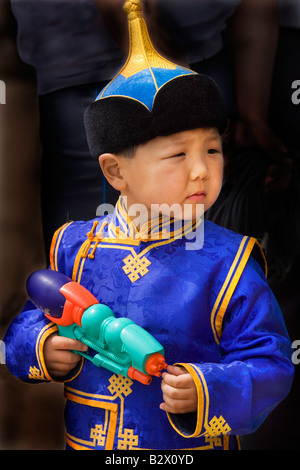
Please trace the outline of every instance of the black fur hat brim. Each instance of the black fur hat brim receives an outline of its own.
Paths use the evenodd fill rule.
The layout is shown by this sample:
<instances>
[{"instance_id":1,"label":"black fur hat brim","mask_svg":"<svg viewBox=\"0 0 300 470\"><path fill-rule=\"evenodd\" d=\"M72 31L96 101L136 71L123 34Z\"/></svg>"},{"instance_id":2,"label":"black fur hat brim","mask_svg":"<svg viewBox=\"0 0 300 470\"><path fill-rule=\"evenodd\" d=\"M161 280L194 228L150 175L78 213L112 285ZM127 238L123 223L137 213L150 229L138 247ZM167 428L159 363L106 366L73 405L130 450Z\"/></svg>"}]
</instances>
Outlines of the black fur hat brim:
<instances>
[{"instance_id":1,"label":"black fur hat brim","mask_svg":"<svg viewBox=\"0 0 300 470\"><path fill-rule=\"evenodd\" d=\"M143 103L128 97L112 96L102 98L92 103L87 109L84 116L84 121L88 143L92 157L96 159L103 153L118 153L127 148L141 144L160 136L165 136L192 129L213 127L218 129L221 135L226 129L227 123L223 102L218 88L215 82L208 76L199 74L192 74L177 77L171 80L161 87L157 92L151 112Z\"/></svg>"}]
</instances>

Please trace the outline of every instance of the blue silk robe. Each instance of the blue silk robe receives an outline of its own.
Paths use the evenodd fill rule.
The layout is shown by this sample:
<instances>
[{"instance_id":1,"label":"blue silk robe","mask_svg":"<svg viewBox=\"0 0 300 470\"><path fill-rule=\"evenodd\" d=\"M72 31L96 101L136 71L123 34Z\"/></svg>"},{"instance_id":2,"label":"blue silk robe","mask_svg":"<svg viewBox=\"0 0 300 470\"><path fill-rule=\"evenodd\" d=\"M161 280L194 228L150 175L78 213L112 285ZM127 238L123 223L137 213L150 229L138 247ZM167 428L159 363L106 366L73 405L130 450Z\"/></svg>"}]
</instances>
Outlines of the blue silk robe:
<instances>
[{"instance_id":1,"label":"blue silk robe","mask_svg":"<svg viewBox=\"0 0 300 470\"><path fill-rule=\"evenodd\" d=\"M85 286L100 302L109 306L117 316L127 316L151 333L164 346L166 362L170 364L181 364L193 377L198 392L198 408L196 413L172 415L158 409L162 401L161 378L154 377L150 385L146 386L93 365L85 358L65 381L66 411L66 440L68 449L233 449L238 447L238 436L250 433L257 429L271 411L289 392L293 376L290 343L279 307L266 282L263 256L255 239L238 235L209 222L185 223L184 230L158 223L149 234L149 229L137 233L120 199L113 214L88 222L75 222L64 225L54 236L51 252L51 268L60 271ZM30 382L50 381L43 354L43 345L47 337L56 330L56 326L45 318L41 311L28 302L23 311L12 323L5 337L7 366L15 376ZM186 244L200 223L204 229L204 246L197 249L187 249Z\"/></svg>"}]
</instances>

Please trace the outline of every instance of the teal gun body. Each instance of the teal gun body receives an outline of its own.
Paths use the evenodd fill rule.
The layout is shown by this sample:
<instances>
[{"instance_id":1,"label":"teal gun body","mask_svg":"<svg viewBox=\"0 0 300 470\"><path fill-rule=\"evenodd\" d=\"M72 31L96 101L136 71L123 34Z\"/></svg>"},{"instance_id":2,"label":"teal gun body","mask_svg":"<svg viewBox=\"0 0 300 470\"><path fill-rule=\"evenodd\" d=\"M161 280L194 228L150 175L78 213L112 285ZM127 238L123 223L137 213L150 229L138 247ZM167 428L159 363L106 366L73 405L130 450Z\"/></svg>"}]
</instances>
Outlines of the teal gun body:
<instances>
[{"instance_id":1,"label":"teal gun body","mask_svg":"<svg viewBox=\"0 0 300 470\"><path fill-rule=\"evenodd\" d=\"M151 334L128 318L117 318L109 307L99 303L95 297L82 286L61 273L49 270L40 270L33 273L27 281L27 289L29 296L34 303L45 312L46 316L58 326L59 335L81 341L89 347L88 353L77 352L98 367L103 367L113 372L130 378L145 384L150 384L153 375L160 377L163 369L167 367L164 357L164 350L162 346Z\"/></svg>"},{"instance_id":2,"label":"teal gun body","mask_svg":"<svg viewBox=\"0 0 300 470\"><path fill-rule=\"evenodd\" d=\"M92 362L96 366L105 368L115 373L125 376L129 376L134 379L147 383L151 383L151 375L147 373L147 362L154 354L164 356L164 350L160 343L156 340L147 331L140 327L131 320L127 318L116 318L110 308L104 305L97 304L88 308L81 317L81 328L75 323L69 326L58 326L59 335L79 340L97 353L93 356L85 353L79 353ZM159 370L157 370L157 375L161 375ZM164 360L160 362L164 366Z\"/></svg>"}]
</instances>

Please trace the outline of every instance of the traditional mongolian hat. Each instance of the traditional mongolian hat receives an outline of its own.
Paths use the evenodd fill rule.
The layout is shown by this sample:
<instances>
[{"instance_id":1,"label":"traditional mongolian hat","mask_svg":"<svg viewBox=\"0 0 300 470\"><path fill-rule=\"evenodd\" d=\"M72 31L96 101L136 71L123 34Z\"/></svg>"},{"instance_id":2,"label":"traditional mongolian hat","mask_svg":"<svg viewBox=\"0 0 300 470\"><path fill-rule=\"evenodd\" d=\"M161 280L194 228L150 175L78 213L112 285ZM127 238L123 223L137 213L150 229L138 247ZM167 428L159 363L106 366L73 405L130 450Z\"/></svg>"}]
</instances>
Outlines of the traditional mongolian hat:
<instances>
[{"instance_id":1,"label":"traditional mongolian hat","mask_svg":"<svg viewBox=\"0 0 300 470\"><path fill-rule=\"evenodd\" d=\"M128 16L130 45L129 56L124 66L114 79L104 88L93 103L87 108L84 118L87 137L90 150L93 158L98 158L103 152L118 153L125 149L144 143L158 136L165 136L180 132L197 128L216 127L222 135L227 125L223 103L217 85L211 78L175 64L162 57L155 49L150 40L146 24L142 16L142 8L140 0L125 1L124 9Z\"/></svg>"}]
</instances>

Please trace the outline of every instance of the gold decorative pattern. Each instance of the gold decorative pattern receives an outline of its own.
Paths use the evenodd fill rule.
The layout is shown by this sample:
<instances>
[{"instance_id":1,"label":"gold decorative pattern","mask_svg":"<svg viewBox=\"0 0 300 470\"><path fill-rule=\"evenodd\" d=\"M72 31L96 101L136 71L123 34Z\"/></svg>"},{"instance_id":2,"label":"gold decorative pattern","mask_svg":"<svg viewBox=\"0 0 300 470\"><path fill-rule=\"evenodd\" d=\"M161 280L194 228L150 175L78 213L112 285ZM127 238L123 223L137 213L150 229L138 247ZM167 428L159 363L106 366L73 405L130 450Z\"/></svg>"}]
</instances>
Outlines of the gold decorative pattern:
<instances>
[{"instance_id":1,"label":"gold decorative pattern","mask_svg":"<svg viewBox=\"0 0 300 470\"><path fill-rule=\"evenodd\" d=\"M80 450L86 449L93 447L101 446L108 450L112 450L115 438L117 436L117 448L126 450L137 448L139 439L139 435L134 435L132 429L123 428L124 402L126 397L132 393L132 389L133 381L129 378L119 375L113 374L109 379L108 389L111 395L95 395L65 387L65 398L82 405L91 406L105 410L105 420L104 424L96 424L90 431L89 440L80 439L67 433L66 439L68 443L72 448ZM119 405L110 401L121 400ZM118 431L117 430L117 423L119 420Z\"/></svg>"},{"instance_id":2,"label":"gold decorative pattern","mask_svg":"<svg viewBox=\"0 0 300 470\"><path fill-rule=\"evenodd\" d=\"M120 375L113 374L109 379L108 389L111 395L96 395L73 389L67 386L65 388L65 396L67 399L84 406L90 406L105 410L105 418L103 424L96 423L90 430L89 439L81 439L68 433L66 435L67 442L73 449L86 450L99 446L103 447L107 450L112 450L116 439L117 450L128 450L139 449L139 436L134 434L134 430L124 427L124 421L125 401L126 397L132 393L133 380ZM218 418L215 416L209 423L205 425L206 432L202 434L205 438L205 445L193 449L205 450L212 449L216 447L228 448L228 437L226 434L231 430L222 415ZM111 403L117 401L118 399L119 403Z\"/></svg>"},{"instance_id":3,"label":"gold decorative pattern","mask_svg":"<svg viewBox=\"0 0 300 470\"><path fill-rule=\"evenodd\" d=\"M29 371L28 377L29 379L40 380L46 380L46 378L42 372L34 366L35 367L30 366Z\"/></svg>"},{"instance_id":4,"label":"gold decorative pattern","mask_svg":"<svg viewBox=\"0 0 300 470\"><path fill-rule=\"evenodd\" d=\"M91 430L90 437L92 440L92 444L95 448L97 446L95 445L101 446L105 446L106 434L106 429L102 426L104 425L96 425L94 429L93 427Z\"/></svg>"},{"instance_id":5,"label":"gold decorative pattern","mask_svg":"<svg viewBox=\"0 0 300 470\"><path fill-rule=\"evenodd\" d=\"M129 378L119 375L118 376L114 374L115 375L111 376L109 380L110 384L108 387L108 389L112 395L116 398L120 398L123 396L127 397L128 395L132 393L131 385L133 384L133 381Z\"/></svg>"},{"instance_id":6,"label":"gold decorative pattern","mask_svg":"<svg viewBox=\"0 0 300 470\"><path fill-rule=\"evenodd\" d=\"M151 263L145 256L142 259L138 256L133 257L130 253L123 261L125 265L122 269L124 270L124 271L128 276L132 283L133 283L142 277L150 271L146 268L151 265Z\"/></svg>"},{"instance_id":7,"label":"gold decorative pattern","mask_svg":"<svg viewBox=\"0 0 300 470\"><path fill-rule=\"evenodd\" d=\"M231 430L230 426L228 424L222 415L218 418L215 416L210 420L208 424L205 425L206 432L204 434L205 436L214 437L219 437L220 435L224 435L228 434ZM216 444L219 445L221 444Z\"/></svg>"},{"instance_id":8,"label":"gold decorative pattern","mask_svg":"<svg viewBox=\"0 0 300 470\"><path fill-rule=\"evenodd\" d=\"M119 437L118 444L118 450L132 450L138 447L138 436L133 434L133 430L125 428L123 433L118 436Z\"/></svg>"},{"instance_id":9,"label":"gold decorative pattern","mask_svg":"<svg viewBox=\"0 0 300 470\"><path fill-rule=\"evenodd\" d=\"M237 284L242 274L256 242L256 239L252 237L244 236L241 242L234 260L229 270L226 278L215 302L211 315L211 327L217 344L219 345L222 332L223 319L227 309L227 307L233 294Z\"/></svg>"}]
</instances>

